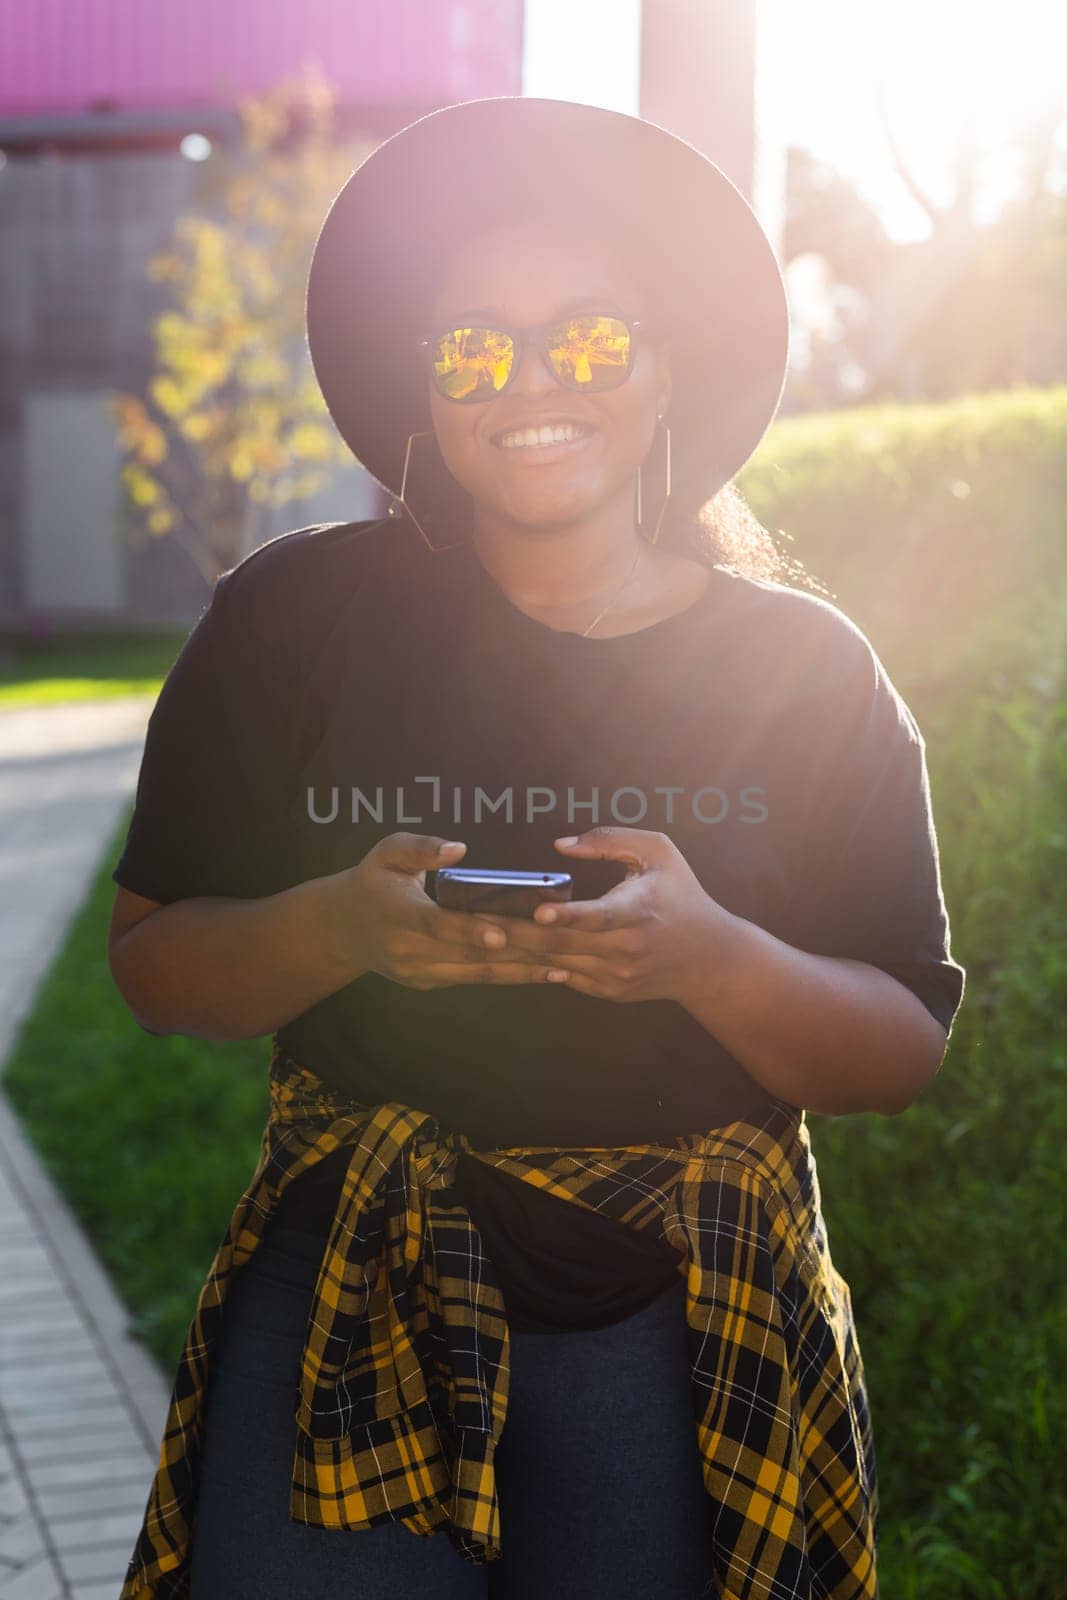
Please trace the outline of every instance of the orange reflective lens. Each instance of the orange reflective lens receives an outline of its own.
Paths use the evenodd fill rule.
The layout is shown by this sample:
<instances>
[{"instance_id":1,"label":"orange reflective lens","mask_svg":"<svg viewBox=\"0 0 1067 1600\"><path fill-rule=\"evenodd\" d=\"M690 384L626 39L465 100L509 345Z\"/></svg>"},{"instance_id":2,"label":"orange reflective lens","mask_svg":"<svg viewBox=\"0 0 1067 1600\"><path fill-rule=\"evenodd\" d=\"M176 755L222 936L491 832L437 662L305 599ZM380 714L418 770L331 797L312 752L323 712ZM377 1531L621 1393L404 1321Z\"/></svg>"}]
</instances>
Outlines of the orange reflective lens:
<instances>
[{"instance_id":1,"label":"orange reflective lens","mask_svg":"<svg viewBox=\"0 0 1067 1600\"><path fill-rule=\"evenodd\" d=\"M629 375L632 363L632 329L639 326L612 315L584 314L562 320L545 328L528 330L525 335L513 331L486 327L454 328L428 341L431 370L438 391L447 398L463 402L488 400L502 391L512 375L518 345L534 343L559 383L584 392L598 392L619 386Z\"/></svg>"},{"instance_id":2,"label":"orange reflective lens","mask_svg":"<svg viewBox=\"0 0 1067 1600\"><path fill-rule=\"evenodd\" d=\"M631 348L630 328L620 319L608 316L584 316L571 319L552 332L548 341L548 356L553 370L561 381L577 389L597 389L611 388L625 380L629 373Z\"/></svg>"},{"instance_id":3,"label":"orange reflective lens","mask_svg":"<svg viewBox=\"0 0 1067 1600\"><path fill-rule=\"evenodd\" d=\"M514 355L514 342L508 334L490 328L457 328L442 334L431 346L433 374L439 391L449 399L464 400L488 398L503 388L510 374Z\"/></svg>"}]
</instances>

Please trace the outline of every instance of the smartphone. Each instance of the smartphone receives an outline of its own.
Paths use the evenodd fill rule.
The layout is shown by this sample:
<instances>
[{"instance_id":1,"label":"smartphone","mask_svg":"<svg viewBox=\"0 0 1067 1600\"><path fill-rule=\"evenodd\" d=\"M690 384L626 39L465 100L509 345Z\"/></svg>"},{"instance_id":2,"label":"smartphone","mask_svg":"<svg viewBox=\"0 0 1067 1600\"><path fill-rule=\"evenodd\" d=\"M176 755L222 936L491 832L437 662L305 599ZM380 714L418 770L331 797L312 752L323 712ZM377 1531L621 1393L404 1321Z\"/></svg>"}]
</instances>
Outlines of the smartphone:
<instances>
[{"instance_id":1,"label":"smartphone","mask_svg":"<svg viewBox=\"0 0 1067 1600\"><path fill-rule=\"evenodd\" d=\"M434 887L437 903L447 909L531 917L537 906L545 901L566 901L571 899L573 890L572 875L568 872L513 871L456 867L436 869Z\"/></svg>"}]
</instances>

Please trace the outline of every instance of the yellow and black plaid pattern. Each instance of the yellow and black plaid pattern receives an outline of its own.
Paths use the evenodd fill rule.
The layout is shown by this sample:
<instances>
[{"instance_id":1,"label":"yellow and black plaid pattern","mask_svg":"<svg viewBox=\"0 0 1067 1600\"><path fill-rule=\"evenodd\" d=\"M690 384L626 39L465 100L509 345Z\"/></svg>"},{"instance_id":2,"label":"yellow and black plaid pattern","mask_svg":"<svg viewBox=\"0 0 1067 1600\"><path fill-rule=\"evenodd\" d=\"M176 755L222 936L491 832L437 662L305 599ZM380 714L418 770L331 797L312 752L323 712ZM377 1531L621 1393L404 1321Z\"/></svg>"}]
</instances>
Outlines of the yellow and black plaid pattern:
<instances>
[{"instance_id":1,"label":"yellow and black plaid pattern","mask_svg":"<svg viewBox=\"0 0 1067 1600\"><path fill-rule=\"evenodd\" d=\"M765 1118L654 1144L599 1148L511 1147L474 1152L463 1134L443 1134L433 1116L396 1102L371 1106L349 1099L282 1053L276 1040L270 1066L271 1107L255 1172L235 1211L201 1291L176 1374L156 1476L119 1600L185 1600L195 1519L204 1404L228 1288L257 1247L288 1183L341 1145L352 1153L312 1302L298 1392L294 1391L295 1448L290 1515L322 1529L359 1530L397 1519L418 1536L444 1532L464 1559L479 1566L501 1555L503 1533L492 1462L506 1415L509 1337L502 1297L472 1221L447 1193L461 1149L559 1197L654 1233L675 1248L687 1285L687 1322L696 1425L713 1528L717 1592L722 1600L876 1600L877 1463L848 1285L831 1262L815 1165L804 1112L777 1101Z\"/></svg>"}]
</instances>

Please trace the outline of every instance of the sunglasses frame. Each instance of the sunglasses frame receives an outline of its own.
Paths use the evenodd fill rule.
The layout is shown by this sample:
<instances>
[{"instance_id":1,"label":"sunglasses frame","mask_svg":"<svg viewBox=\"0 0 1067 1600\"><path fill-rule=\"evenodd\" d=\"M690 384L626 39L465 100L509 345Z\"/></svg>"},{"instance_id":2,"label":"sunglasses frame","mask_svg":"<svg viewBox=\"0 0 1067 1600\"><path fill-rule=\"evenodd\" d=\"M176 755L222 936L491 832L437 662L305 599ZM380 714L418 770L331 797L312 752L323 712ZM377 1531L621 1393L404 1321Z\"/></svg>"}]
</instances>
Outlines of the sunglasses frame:
<instances>
[{"instance_id":1,"label":"sunglasses frame","mask_svg":"<svg viewBox=\"0 0 1067 1600\"><path fill-rule=\"evenodd\" d=\"M454 324L418 341L418 350L425 353L426 365L437 392L443 398L455 404L485 404L505 393L511 385L520 366L525 349L530 345L537 350L546 368L557 383L572 392L587 393L604 393L620 387L632 376L635 359L635 335L645 335L648 331L647 319L624 316L615 311L590 311L572 313L529 329L518 329L502 324L478 323ZM565 325L580 318L609 318L625 325L629 336L629 354L626 370L616 383L599 388L571 383L560 377L551 363L548 352L548 336ZM513 348L511 368L503 385L488 395L454 396L444 393L433 370L432 347L437 341L460 327L472 331L476 330L502 334L511 339Z\"/></svg>"}]
</instances>

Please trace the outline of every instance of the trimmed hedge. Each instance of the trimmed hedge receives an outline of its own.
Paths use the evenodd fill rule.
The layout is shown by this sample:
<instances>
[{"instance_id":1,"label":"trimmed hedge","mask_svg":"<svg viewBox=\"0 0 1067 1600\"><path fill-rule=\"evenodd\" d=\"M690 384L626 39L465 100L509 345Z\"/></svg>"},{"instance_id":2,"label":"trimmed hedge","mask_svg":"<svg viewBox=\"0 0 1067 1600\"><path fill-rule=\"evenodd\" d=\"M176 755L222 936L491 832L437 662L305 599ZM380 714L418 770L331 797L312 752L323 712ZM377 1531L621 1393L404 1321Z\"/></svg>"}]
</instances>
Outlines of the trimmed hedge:
<instances>
[{"instance_id":1,"label":"trimmed hedge","mask_svg":"<svg viewBox=\"0 0 1067 1600\"><path fill-rule=\"evenodd\" d=\"M830 598L865 630L924 733L954 957L968 970L965 994L941 1072L901 1117L810 1117L834 1259L850 1282L870 1390L882 1490L880 1577L886 1600L1049 1600L1067 1595L1067 1067L1063 1044L1067 997L1067 747L1064 741L1067 482L1067 387L977 395L943 405L889 406L782 421L771 431L737 483L763 523L783 533L809 572L831 586Z\"/></svg>"},{"instance_id":2,"label":"trimmed hedge","mask_svg":"<svg viewBox=\"0 0 1067 1600\"><path fill-rule=\"evenodd\" d=\"M880 1575L884 1600L1064 1600L1067 1595L1067 1298L1065 1268L1067 1076L1061 1039L1065 1002L1067 755L1064 740L1064 508L1067 503L1067 388L975 396L940 406L886 407L778 422L738 481L758 517L790 538L793 551L870 638L924 731L955 957L968 969L966 992L941 1073L902 1116L810 1117L834 1260L851 1285L871 1397L881 1482ZM106 928L122 825L6 1070L5 1090L95 1240L154 1355L171 1372L199 1288L233 1206L251 1173L266 1112L266 1041L220 1047L178 1037L148 1041L129 1016L106 970Z\"/></svg>"}]
</instances>

